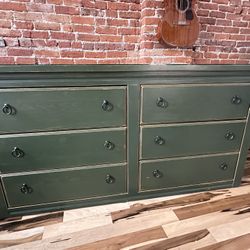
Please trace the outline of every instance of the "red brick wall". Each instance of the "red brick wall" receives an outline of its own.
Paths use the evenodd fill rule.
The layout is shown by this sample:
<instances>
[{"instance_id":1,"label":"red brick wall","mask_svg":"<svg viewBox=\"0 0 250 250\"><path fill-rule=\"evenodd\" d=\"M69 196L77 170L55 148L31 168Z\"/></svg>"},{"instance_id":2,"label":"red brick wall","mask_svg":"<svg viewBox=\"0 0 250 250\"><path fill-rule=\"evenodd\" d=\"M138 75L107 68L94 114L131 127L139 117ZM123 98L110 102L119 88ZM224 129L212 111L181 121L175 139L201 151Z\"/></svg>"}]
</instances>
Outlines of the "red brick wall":
<instances>
[{"instance_id":1,"label":"red brick wall","mask_svg":"<svg viewBox=\"0 0 250 250\"><path fill-rule=\"evenodd\" d=\"M0 64L95 64L120 63L124 64L133 63L162 64L173 63L196 64L228 64L250 64L250 0L199 0L196 6L201 28L200 36L193 49L172 49L160 44L155 37L158 22L164 13L164 0L4 0L0 1Z\"/></svg>"}]
</instances>

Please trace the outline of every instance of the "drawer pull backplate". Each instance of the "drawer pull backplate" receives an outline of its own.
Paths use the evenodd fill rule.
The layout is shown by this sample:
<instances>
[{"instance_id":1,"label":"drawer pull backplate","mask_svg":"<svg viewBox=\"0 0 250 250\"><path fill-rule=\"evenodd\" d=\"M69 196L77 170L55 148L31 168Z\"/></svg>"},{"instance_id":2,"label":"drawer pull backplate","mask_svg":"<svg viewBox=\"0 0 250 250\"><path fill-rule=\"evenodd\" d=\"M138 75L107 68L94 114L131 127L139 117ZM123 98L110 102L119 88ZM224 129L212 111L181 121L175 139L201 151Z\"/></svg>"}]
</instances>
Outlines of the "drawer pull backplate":
<instances>
[{"instance_id":1,"label":"drawer pull backplate","mask_svg":"<svg viewBox=\"0 0 250 250\"><path fill-rule=\"evenodd\" d=\"M24 157L25 153L19 148L18 147L14 147L14 148L11 153L13 157L17 158L21 158Z\"/></svg>"},{"instance_id":2,"label":"drawer pull backplate","mask_svg":"<svg viewBox=\"0 0 250 250\"><path fill-rule=\"evenodd\" d=\"M158 99L157 97L156 105L161 108L167 108L168 107L168 103L164 98L160 97Z\"/></svg>"},{"instance_id":3,"label":"drawer pull backplate","mask_svg":"<svg viewBox=\"0 0 250 250\"><path fill-rule=\"evenodd\" d=\"M20 189L20 191L24 194L31 194L33 191L33 189L26 184L23 184Z\"/></svg>"},{"instance_id":4,"label":"drawer pull backplate","mask_svg":"<svg viewBox=\"0 0 250 250\"><path fill-rule=\"evenodd\" d=\"M14 107L13 107L9 104L4 104L3 108L2 109L3 113L7 115L14 115L16 113Z\"/></svg>"},{"instance_id":5,"label":"drawer pull backplate","mask_svg":"<svg viewBox=\"0 0 250 250\"><path fill-rule=\"evenodd\" d=\"M236 104L237 105L241 103L242 101L242 100L239 96L235 95L232 99L232 101L231 99L232 104Z\"/></svg>"},{"instance_id":6,"label":"drawer pull backplate","mask_svg":"<svg viewBox=\"0 0 250 250\"><path fill-rule=\"evenodd\" d=\"M103 100L102 107L103 110L106 111L112 111L113 109L113 104L106 100Z\"/></svg>"}]
</instances>

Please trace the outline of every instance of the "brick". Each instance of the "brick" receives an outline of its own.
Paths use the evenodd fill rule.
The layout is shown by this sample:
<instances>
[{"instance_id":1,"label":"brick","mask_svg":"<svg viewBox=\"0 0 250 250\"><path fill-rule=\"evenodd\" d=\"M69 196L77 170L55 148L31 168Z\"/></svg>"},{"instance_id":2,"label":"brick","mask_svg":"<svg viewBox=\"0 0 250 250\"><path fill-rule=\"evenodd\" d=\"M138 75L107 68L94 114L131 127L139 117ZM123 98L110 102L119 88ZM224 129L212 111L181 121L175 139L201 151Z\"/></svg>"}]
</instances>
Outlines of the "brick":
<instances>
[{"instance_id":1,"label":"brick","mask_svg":"<svg viewBox=\"0 0 250 250\"><path fill-rule=\"evenodd\" d=\"M88 25L94 25L94 21L95 21L93 17L84 17L76 16L72 16L71 18L71 22L74 23L76 23Z\"/></svg>"},{"instance_id":2,"label":"brick","mask_svg":"<svg viewBox=\"0 0 250 250\"><path fill-rule=\"evenodd\" d=\"M218 4L216 3L209 3L199 2L198 5L198 9L213 10L218 10Z\"/></svg>"},{"instance_id":3,"label":"brick","mask_svg":"<svg viewBox=\"0 0 250 250\"><path fill-rule=\"evenodd\" d=\"M84 56L84 52L82 51L64 50L66 51L62 50L64 51L61 51L61 57L76 58L82 58Z\"/></svg>"},{"instance_id":4,"label":"brick","mask_svg":"<svg viewBox=\"0 0 250 250\"><path fill-rule=\"evenodd\" d=\"M211 11L210 13L210 17L223 18L225 18L226 14L222 12L218 11Z\"/></svg>"},{"instance_id":5,"label":"brick","mask_svg":"<svg viewBox=\"0 0 250 250\"><path fill-rule=\"evenodd\" d=\"M49 58L56 57L60 57L60 53L59 51L49 50L41 49L43 50L35 50L34 53L36 57L51 57Z\"/></svg>"},{"instance_id":6,"label":"brick","mask_svg":"<svg viewBox=\"0 0 250 250\"><path fill-rule=\"evenodd\" d=\"M86 52L85 55L86 58L105 58L106 57L106 53L104 52Z\"/></svg>"},{"instance_id":7,"label":"brick","mask_svg":"<svg viewBox=\"0 0 250 250\"><path fill-rule=\"evenodd\" d=\"M78 25L73 25L72 28L73 28L73 32L77 32L88 33L93 33L95 29L95 28L94 26Z\"/></svg>"},{"instance_id":8,"label":"brick","mask_svg":"<svg viewBox=\"0 0 250 250\"><path fill-rule=\"evenodd\" d=\"M134 35L139 34L139 29L135 28L119 28L118 30L118 34L125 35Z\"/></svg>"},{"instance_id":9,"label":"brick","mask_svg":"<svg viewBox=\"0 0 250 250\"><path fill-rule=\"evenodd\" d=\"M70 16L68 15L64 15L48 14L44 13L43 16L44 14L44 19L48 21L49 22L64 23L70 23L71 21Z\"/></svg>"},{"instance_id":10,"label":"brick","mask_svg":"<svg viewBox=\"0 0 250 250\"><path fill-rule=\"evenodd\" d=\"M32 30L34 27L32 22L30 21L16 21L18 22L14 22L14 27L17 29L25 29Z\"/></svg>"},{"instance_id":11,"label":"brick","mask_svg":"<svg viewBox=\"0 0 250 250\"><path fill-rule=\"evenodd\" d=\"M231 20L227 20L217 19L216 21L216 25L221 26L232 26L232 21Z\"/></svg>"},{"instance_id":12,"label":"brick","mask_svg":"<svg viewBox=\"0 0 250 250\"><path fill-rule=\"evenodd\" d=\"M8 2L0 2L0 10L4 10L17 11L26 11L27 9L26 10L26 5L22 3L19 3L7 1Z\"/></svg>"},{"instance_id":13,"label":"brick","mask_svg":"<svg viewBox=\"0 0 250 250\"><path fill-rule=\"evenodd\" d=\"M5 20L0 20L0 28L11 28L11 21Z\"/></svg>"},{"instance_id":14,"label":"brick","mask_svg":"<svg viewBox=\"0 0 250 250\"><path fill-rule=\"evenodd\" d=\"M119 17L122 18L131 19L129 18L134 19L138 19L140 18L140 14L139 12L127 11L120 11L119 13Z\"/></svg>"},{"instance_id":15,"label":"brick","mask_svg":"<svg viewBox=\"0 0 250 250\"><path fill-rule=\"evenodd\" d=\"M51 64L73 64L74 62L74 60L73 59L59 58L58 59L52 58L51 60Z\"/></svg>"},{"instance_id":16,"label":"brick","mask_svg":"<svg viewBox=\"0 0 250 250\"><path fill-rule=\"evenodd\" d=\"M79 34L78 37L79 40L85 41L89 41L96 42L100 41L100 37L99 35L85 34Z\"/></svg>"},{"instance_id":17,"label":"brick","mask_svg":"<svg viewBox=\"0 0 250 250\"><path fill-rule=\"evenodd\" d=\"M82 0L63 0L63 3L68 6L81 6Z\"/></svg>"},{"instance_id":18,"label":"brick","mask_svg":"<svg viewBox=\"0 0 250 250\"><path fill-rule=\"evenodd\" d=\"M74 62L77 64L97 64L97 60L87 59L74 59Z\"/></svg>"},{"instance_id":19,"label":"brick","mask_svg":"<svg viewBox=\"0 0 250 250\"><path fill-rule=\"evenodd\" d=\"M36 13L28 12L30 13L22 12L16 12L14 13L15 19L16 20L31 21L38 20L42 20L43 18L42 14L40 13Z\"/></svg>"},{"instance_id":20,"label":"brick","mask_svg":"<svg viewBox=\"0 0 250 250\"><path fill-rule=\"evenodd\" d=\"M235 9L235 7L223 5L220 5L219 7L219 11L226 12L234 13Z\"/></svg>"},{"instance_id":21,"label":"brick","mask_svg":"<svg viewBox=\"0 0 250 250\"><path fill-rule=\"evenodd\" d=\"M40 23L35 23L35 29L38 30L54 30L59 31L60 29L60 24L54 23L38 22Z\"/></svg>"},{"instance_id":22,"label":"brick","mask_svg":"<svg viewBox=\"0 0 250 250\"><path fill-rule=\"evenodd\" d=\"M53 5L45 4L41 4L29 3L31 4L27 4L27 10L33 12L37 12L52 13L54 10Z\"/></svg>"},{"instance_id":23,"label":"brick","mask_svg":"<svg viewBox=\"0 0 250 250\"><path fill-rule=\"evenodd\" d=\"M226 33L239 33L240 29L235 27L224 27L224 30L222 30Z\"/></svg>"},{"instance_id":24,"label":"brick","mask_svg":"<svg viewBox=\"0 0 250 250\"><path fill-rule=\"evenodd\" d=\"M21 57L17 57L15 63L18 64L31 64L31 65L36 63L36 62L35 58L29 58Z\"/></svg>"},{"instance_id":25,"label":"brick","mask_svg":"<svg viewBox=\"0 0 250 250\"><path fill-rule=\"evenodd\" d=\"M112 35L103 35L101 36L100 37L100 41L103 42L122 42L122 36Z\"/></svg>"},{"instance_id":26,"label":"brick","mask_svg":"<svg viewBox=\"0 0 250 250\"><path fill-rule=\"evenodd\" d=\"M61 32L57 32L51 31L51 38L55 39L64 40L75 40L75 34L71 33Z\"/></svg>"},{"instance_id":27,"label":"brick","mask_svg":"<svg viewBox=\"0 0 250 250\"><path fill-rule=\"evenodd\" d=\"M113 35L117 34L117 28L115 27L103 26L105 27L97 27L96 29L96 33L101 34L107 34L111 35L109 34L115 34Z\"/></svg>"},{"instance_id":28,"label":"brick","mask_svg":"<svg viewBox=\"0 0 250 250\"><path fill-rule=\"evenodd\" d=\"M208 17L209 15L209 10L199 9L196 11L196 13L199 17L200 16Z\"/></svg>"},{"instance_id":29,"label":"brick","mask_svg":"<svg viewBox=\"0 0 250 250\"><path fill-rule=\"evenodd\" d=\"M55 10L56 14L65 14L72 15L76 15L80 14L80 9L76 7L62 6L55 6Z\"/></svg>"},{"instance_id":30,"label":"brick","mask_svg":"<svg viewBox=\"0 0 250 250\"><path fill-rule=\"evenodd\" d=\"M118 27L124 26L128 26L128 20L120 19L107 19L107 22L108 26L120 26Z\"/></svg>"},{"instance_id":31,"label":"brick","mask_svg":"<svg viewBox=\"0 0 250 250\"><path fill-rule=\"evenodd\" d=\"M30 49L16 48L12 48L8 49L8 56L32 56L33 52L34 51Z\"/></svg>"},{"instance_id":32,"label":"brick","mask_svg":"<svg viewBox=\"0 0 250 250\"><path fill-rule=\"evenodd\" d=\"M110 58L125 57L127 56L127 52L125 51L108 51L107 53L107 57Z\"/></svg>"},{"instance_id":33,"label":"brick","mask_svg":"<svg viewBox=\"0 0 250 250\"><path fill-rule=\"evenodd\" d=\"M6 38L4 39L6 46L11 47L18 47L19 45L19 40L16 38Z\"/></svg>"},{"instance_id":34,"label":"brick","mask_svg":"<svg viewBox=\"0 0 250 250\"><path fill-rule=\"evenodd\" d=\"M240 34L250 34L250 28L241 28L240 30Z\"/></svg>"},{"instance_id":35,"label":"brick","mask_svg":"<svg viewBox=\"0 0 250 250\"><path fill-rule=\"evenodd\" d=\"M0 36L7 37L20 37L21 35L21 34L20 30L18 30L4 29L0 28Z\"/></svg>"},{"instance_id":36,"label":"brick","mask_svg":"<svg viewBox=\"0 0 250 250\"><path fill-rule=\"evenodd\" d=\"M108 7L106 7L110 10L129 10L129 4L120 2L108 2Z\"/></svg>"},{"instance_id":37,"label":"brick","mask_svg":"<svg viewBox=\"0 0 250 250\"><path fill-rule=\"evenodd\" d=\"M0 56L0 64L14 64L15 63L14 58L15 57L11 57L7 56L9 57L4 57Z\"/></svg>"}]
</instances>

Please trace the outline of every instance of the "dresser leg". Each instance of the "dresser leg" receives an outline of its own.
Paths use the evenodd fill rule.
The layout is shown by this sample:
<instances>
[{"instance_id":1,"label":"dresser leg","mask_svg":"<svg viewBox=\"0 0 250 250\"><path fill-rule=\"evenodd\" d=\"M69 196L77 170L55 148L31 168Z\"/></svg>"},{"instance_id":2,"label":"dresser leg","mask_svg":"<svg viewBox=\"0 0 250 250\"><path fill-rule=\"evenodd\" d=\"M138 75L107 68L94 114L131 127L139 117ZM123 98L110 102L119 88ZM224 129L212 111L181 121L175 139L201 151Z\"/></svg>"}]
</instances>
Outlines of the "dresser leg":
<instances>
[{"instance_id":1,"label":"dresser leg","mask_svg":"<svg viewBox=\"0 0 250 250\"><path fill-rule=\"evenodd\" d=\"M1 179L0 182L0 219L4 219L4 218L8 217L8 213L6 201L5 200L3 191L2 186Z\"/></svg>"},{"instance_id":2,"label":"dresser leg","mask_svg":"<svg viewBox=\"0 0 250 250\"><path fill-rule=\"evenodd\" d=\"M237 164L237 168L235 172L234 181L233 186L238 186L241 184L241 180L242 176L243 176L245 163L247 158L248 150L250 146L250 108L249 108L247 117L246 122L246 124L243 136L242 143L240 148L240 152Z\"/></svg>"}]
</instances>

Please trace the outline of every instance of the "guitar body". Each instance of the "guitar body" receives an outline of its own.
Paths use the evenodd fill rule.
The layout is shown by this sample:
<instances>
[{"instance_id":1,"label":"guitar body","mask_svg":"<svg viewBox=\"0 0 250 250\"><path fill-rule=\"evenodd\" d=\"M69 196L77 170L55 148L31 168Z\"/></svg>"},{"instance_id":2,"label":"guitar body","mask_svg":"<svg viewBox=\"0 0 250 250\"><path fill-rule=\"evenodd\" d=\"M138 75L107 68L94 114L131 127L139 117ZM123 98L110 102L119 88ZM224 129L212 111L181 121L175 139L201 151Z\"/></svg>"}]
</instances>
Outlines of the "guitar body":
<instances>
[{"instance_id":1,"label":"guitar body","mask_svg":"<svg viewBox=\"0 0 250 250\"><path fill-rule=\"evenodd\" d=\"M196 15L193 10L195 4L194 0L165 0L166 5L164 18L159 22L157 36L158 40L167 44L167 45L181 47L190 47L194 44L198 37L199 33L199 26L198 19Z\"/></svg>"}]
</instances>

